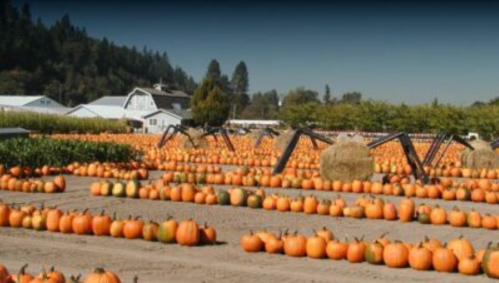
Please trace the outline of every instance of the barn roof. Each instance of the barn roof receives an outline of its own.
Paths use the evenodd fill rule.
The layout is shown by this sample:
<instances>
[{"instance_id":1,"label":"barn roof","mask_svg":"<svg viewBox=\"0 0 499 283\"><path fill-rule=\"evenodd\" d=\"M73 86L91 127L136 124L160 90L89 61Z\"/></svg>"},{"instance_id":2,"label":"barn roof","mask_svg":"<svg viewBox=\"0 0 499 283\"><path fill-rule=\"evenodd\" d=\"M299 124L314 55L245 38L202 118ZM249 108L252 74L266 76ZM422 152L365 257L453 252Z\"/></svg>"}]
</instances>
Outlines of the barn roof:
<instances>
[{"instance_id":1,"label":"barn roof","mask_svg":"<svg viewBox=\"0 0 499 283\"><path fill-rule=\"evenodd\" d=\"M127 98L127 96L104 96L100 98L89 103L87 104L90 105L95 105L114 106L123 106Z\"/></svg>"}]
</instances>

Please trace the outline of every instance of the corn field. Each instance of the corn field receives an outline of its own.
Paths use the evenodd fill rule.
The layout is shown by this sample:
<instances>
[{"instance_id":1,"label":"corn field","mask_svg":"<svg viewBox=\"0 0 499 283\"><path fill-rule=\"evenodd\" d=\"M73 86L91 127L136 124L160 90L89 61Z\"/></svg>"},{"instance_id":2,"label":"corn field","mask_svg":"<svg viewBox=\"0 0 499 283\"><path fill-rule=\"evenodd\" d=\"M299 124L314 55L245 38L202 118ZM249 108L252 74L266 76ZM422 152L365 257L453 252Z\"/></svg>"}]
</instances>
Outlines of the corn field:
<instances>
[{"instance_id":1,"label":"corn field","mask_svg":"<svg viewBox=\"0 0 499 283\"><path fill-rule=\"evenodd\" d=\"M127 127L124 123L97 118L79 118L64 116L49 114L45 114L29 112L0 112L0 128L20 127L37 133L46 134L69 133L81 133L94 134L106 132L111 133L124 133L127 131Z\"/></svg>"}]
</instances>

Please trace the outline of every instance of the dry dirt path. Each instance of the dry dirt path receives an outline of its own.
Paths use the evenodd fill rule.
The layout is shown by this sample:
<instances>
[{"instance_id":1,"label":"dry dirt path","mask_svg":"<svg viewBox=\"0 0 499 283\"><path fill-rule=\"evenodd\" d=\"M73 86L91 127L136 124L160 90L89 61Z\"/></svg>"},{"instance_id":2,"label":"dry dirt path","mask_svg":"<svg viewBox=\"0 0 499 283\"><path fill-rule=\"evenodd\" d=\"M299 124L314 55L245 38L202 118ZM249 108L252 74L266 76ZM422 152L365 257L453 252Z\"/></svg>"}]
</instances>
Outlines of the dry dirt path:
<instances>
[{"instance_id":1,"label":"dry dirt path","mask_svg":"<svg viewBox=\"0 0 499 283\"><path fill-rule=\"evenodd\" d=\"M165 245L138 240L111 239L106 237L80 236L7 228L0 228L0 261L13 271L26 262L30 264L29 272L38 272L42 265L53 265L66 272L76 274L89 272L95 267L101 266L117 272L127 282L131 282L134 275L139 275L139 282L155 283L164 282L390 282L396 281L415 282L495 282L482 275L470 278L454 274L440 274L436 272L419 272L409 269L397 270L366 264L350 264L344 261L299 259L263 254L246 254L239 248L239 237L251 229L258 230L265 228L272 231L283 230L287 228L308 234L314 229L325 226L333 230L337 237L365 235L367 239L372 239L389 230L389 238L416 242L427 236L448 240L463 235L471 240L478 247L485 246L488 241L498 241L499 231L488 231L481 229L458 229L447 226L439 227L414 223L403 224L396 222L351 219L289 213L220 206L206 206L191 204L144 200L121 199L89 196L88 190L90 183L96 179L67 176L67 192L53 195L43 194L31 194L0 191L0 199L6 202L43 202L47 205L57 205L62 209L80 209L89 208L91 212L97 213L104 209L110 213L116 212L119 217L126 217L130 214L140 215L147 220L163 220L169 215L177 219L193 218L200 223L207 222L217 229L219 240L227 243L218 246L186 248L175 245ZM449 209L455 205L466 209L473 208L480 211L499 214L499 206L472 203L419 200L416 202L438 203ZM332 198L338 194L329 192L305 192L297 190L268 189L267 192L277 192L289 195L314 194L322 198ZM359 194L339 194L350 202L356 199ZM153 177L160 177L160 172L152 172ZM397 202L400 197L385 197Z\"/></svg>"}]
</instances>

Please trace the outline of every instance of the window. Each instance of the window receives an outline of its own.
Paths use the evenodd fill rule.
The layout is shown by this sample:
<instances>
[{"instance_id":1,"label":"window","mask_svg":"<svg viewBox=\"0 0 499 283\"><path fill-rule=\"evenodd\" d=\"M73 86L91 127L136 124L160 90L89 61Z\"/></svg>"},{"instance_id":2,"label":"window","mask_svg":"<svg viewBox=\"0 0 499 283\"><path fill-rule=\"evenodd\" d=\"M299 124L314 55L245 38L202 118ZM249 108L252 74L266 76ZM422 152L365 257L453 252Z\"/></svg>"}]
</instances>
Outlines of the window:
<instances>
[{"instance_id":1,"label":"window","mask_svg":"<svg viewBox=\"0 0 499 283\"><path fill-rule=\"evenodd\" d=\"M154 102L152 100L150 103L151 106L154 106Z\"/></svg>"},{"instance_id":2,"label":"window","mask_svg":"<svg viewBox=\"0 0 499 283\"><path fill-rule=\"evenodd\" d=\"M181 110L182 108L180 103L172 103L172 105L173 109L177 110Z\"/></svg>"},{"instance_id":3,"label":"window","mask_svg":"<svg viewBox=\"0 0 499 283\"><path fill-rule=\"evenodd\" d=\"M47 105L50 105L51 103L51 101L49 99L47 102Z\"/></svg>"},{"instance_id":4,"label":"window","mask_svg":"<svg viewBox=\"0 0 499 283\"><path fill-rule=\"evenodd\" d=\"M151 126L156 126L157 124L157 119L151 119L150 118L149 123Z\"/></svg>"},{"instance_id":5,"label":"window","mask_svg":"<svg viewBox=\"0 0 499 283\"><path fill-rule=\"evenodd\" d=\"M41 100L40 102L42 106L43 105L45 104L45 100Z\"/></svg>"}]
</instances>

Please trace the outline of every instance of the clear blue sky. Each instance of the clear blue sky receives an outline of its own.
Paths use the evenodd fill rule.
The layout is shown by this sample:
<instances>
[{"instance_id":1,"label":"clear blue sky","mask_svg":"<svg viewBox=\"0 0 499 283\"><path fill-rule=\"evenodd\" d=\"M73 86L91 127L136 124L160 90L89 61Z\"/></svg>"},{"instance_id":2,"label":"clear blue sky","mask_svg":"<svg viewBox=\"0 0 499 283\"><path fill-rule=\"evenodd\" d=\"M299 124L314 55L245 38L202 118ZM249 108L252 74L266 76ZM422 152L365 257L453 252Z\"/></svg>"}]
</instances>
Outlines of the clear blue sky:
<instances>
[{"instance_id":1,"label":"clear blue sky","mask_svg":"<svg viewBox=\"0 0 499 283\"><path fill-rule=\"evenodd\" d=\"M277 1L270 4L263 1L85 1L50 1L30 1L33 17L41 17L44 22L51 24L67 12L75 24L86 28L91 36L99 38L105 37L119 44L134 45L167 52L173 64L180 66L197 80L203 76L210 60L216 58L221 64L223 73L231 74L239 60L244 60L249 67L251 92L276 89L281 93L302 85L323 93L324 85L328 82L335 97L347 91L360 91L367 98L410 103L430 102L436 97L442 102L457 104L469 104L477 100L488 100L499 95L499 1L350 1L325 3L320 1Z\"/></svg>"}]
</instances>

